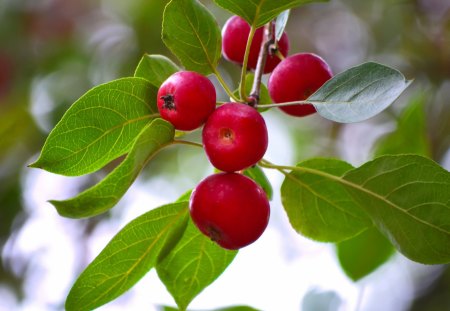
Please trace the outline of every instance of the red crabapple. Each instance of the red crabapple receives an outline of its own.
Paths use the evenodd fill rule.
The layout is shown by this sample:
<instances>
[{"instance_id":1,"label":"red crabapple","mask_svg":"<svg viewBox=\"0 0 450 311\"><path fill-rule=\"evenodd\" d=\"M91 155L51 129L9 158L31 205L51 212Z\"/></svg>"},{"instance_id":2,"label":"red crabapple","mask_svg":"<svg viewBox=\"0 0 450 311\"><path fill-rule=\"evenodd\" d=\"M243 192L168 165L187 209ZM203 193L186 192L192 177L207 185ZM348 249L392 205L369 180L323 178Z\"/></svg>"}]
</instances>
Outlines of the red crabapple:
<instances>
[{"instance_id":1,"label":"red crabapple","mask_svg":"<svg viewBox=\"0 0 450 311\"><path fill-rule=\"evenodd\" d=\"M162 118L172 123L175 128L179 130L189 131L197 128L203 124L211 113L215 110L216 100L216 94L214 86L208 78L195 72L189 71L181 71L175 73L162 83L158 91L157 98L157 106Z\"/></svg>"},{"instance_id":2,"label":"red crabapple","mask_svg":"<svg viewBox=\"0 0 450 311\"><path fill-rule=\"evenodd\" d=\"M269 78L268 85L269 94L275 103L280 103L298 101L306 99L318 89L333 76L332 72L328 64L320 57L311 53L300 53L288 57L281 62L274 70ZM302 105L283 106L279 108L286 113L293 116L305 116L316 112L315 107L310 104Z\"/></svg>"},{"instance_id":3,"label":"red crabapple","mask_svg":"<svg viewBox=\"0 0 450 311\"><path fill-rule=\"evenodd\" d=\"M206 154L212 165L218 169L223 171L230 172L242 170L255 164L263 157L267 149L268 143L268 134L265 122L260 113L253 108L245 104L239 103L226 103L215 110L208 119L203 129L202 136L203 143Z\"/></svg>"},{"instance_id":4,"label":"red crabapple","mask_svg":"<svg viewBox=\"0 0 450 311\"><path fill-rule=\"evenodd\" d=\"M201 181L196 187L192 193L190 200L190 213L193 221L202 233L209 237L218 244L224 248L229 249L239 249L252 243L258 239L262 234L267 226L270 214L270 206L266 195L262 188L251 179L243 175L236 173L219 173L210 176Z\"/></svg>"},{"instance_id":5,"label":"red crabapple","mask_svg":"<svg viewBox=\"0 0 450 311\"><path fill-rule=\"evenodd\" d=\"M250 25L242 18L238 16L232 16L225 24L222 30L222 52L225 58L230 61L242 65L243 63L246 46L250 30ZM261 27L256 30L251 46L248 61L248 68L253 70L256 69L257 62L264 34L264 27ZM272 72L275 67L282 61L275 55L268 55L264 69L264 73ZM288 53L289 47L289 41L286 33L283 34L278 43L278 49L285 57Z\"/></svg>"}]
</instances>

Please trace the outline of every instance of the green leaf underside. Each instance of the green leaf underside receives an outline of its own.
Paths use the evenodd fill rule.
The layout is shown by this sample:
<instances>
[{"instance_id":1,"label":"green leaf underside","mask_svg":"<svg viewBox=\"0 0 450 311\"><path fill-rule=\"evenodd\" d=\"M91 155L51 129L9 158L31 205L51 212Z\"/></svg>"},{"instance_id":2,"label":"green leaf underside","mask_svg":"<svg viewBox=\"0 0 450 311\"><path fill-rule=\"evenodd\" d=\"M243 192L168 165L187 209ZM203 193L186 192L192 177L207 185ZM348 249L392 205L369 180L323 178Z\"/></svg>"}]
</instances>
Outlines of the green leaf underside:
<instances>
[{"instance_id":1,"label":"green leaf underside","mask_svg":"<svg viewBox=\"0 0 450 311\"><path fill-rule=\"evenodd\" d=\"M132 184L146 163L162 148L173 141L174 133L173 125L159 118L154 120L144 128L137 138L134 144L124 160L108 175L100 182L96 185L86 190L75 197L67 200L59 201L54 200L50 201L56 208L60 215L73 218L90 217L104 212L116 205Z\"/></svg>"},{"instance_id":2,"label":"green leaf underside","mask_svg":"<svg viewBox=\"0 0 450 311\"><path fill-rule=\"evenodd\" d=\"M37 161L29 166L43 169L58 174L70 176L76 176L91 173L101 168L112 160L128 152L135 138L149 121L157 115L156 99L157 89L148 82L141 78L131 77L116 80L94 87L77 100L66 112L62 118L49 135L43 147L42 152Z\"/></svg>"},{"instance_id":3,"label":"green leaf underside","mask_svg":"<svg viewBox=\"0 0 450 311\"><path fill-rule=\"evenodd\" d=\"M388 154L412 153L427 156L431 155L431 150L427 135L427 131L426 118L424 108L425 101L427 97L422 93L413 98L413 99L400 115L397 124L397 128L392 132L385 135L377 142L374 153L377 156Z\"/></svg>"},{"instance_id":4,"label":"green leaf underside","mask_svg":"<svg viewBox=\"0 0 450 311\"><path fill-rule=\"evenodd\" d=\"M336 250L340 265L345 272L353 281L357 281L374 271L388 260L394 253L394 248L387 238L381 234L377 228L371 227L360 234L350 239L341 242L336 245Z\"/></svg>"},{"instance_id":5,"label":"green leaf underside","mask_svg":"<svg viewBox=\"0 0 450 311\"><path fill-rule=\"evenodd\" d=\"M67 310L91 310L105 304L119 296L129 289L158 262L161 251L169 244L175 245L174 236L180 237L186 226L189 215L187 201L163 206L150 211L138 217L125 226L108 244L79 277L73 286L67 298L65 306Z\"/></svg>"},{"instance_id":6,"label":"green leaf underside","mask_svg":"<svg viewBox=\"0 0 450 311\"><path fill-rule=\"evenodd\" d=\"M185 68L206 75L215 72L219 60L221 55L221 34L220 29L214 17L202 4L195 0L171 0L166 6L163 17L163 23L162 38L164 43L181 62Z\"/></svg>"},{"instance_id":7,"label":"green leaf underside","mask_svg":"<svg viewBox=\"0 0 450 311\"><path fill-rule=\"evenodd\" d=\"M297 164L302 170L294 170L286 176L281 188L281 199L291 224L296 231L309 238L325 242L338 242L356 235L371 225L371 221L366 214L356 203L339 181L342 175L353 168L350 164L339 160L331 159L312 159Z\"/></svg>"},{"instance_id":8,"label":"green leaf underside","mask_svg":"<svg viewBox=\"0 0 450 311\"><path fill-rule=\"evenodd\" d=\"M348 190L359 204L370 216L379 229L385 234L396 248L409 259L426 264L441 264L450 262L450 173L431 160L417 155L400 155L398 156L383 156L365 164L360 167L345 174L344 179Z\"/></svg>"},{"instance_id":9,"label":"green leaf underside","mask_svg":"<svg viewBox=\"0 0 450 311\"><path fill-rule=\"evenodd\" d=\"M279 0L275 1L259 0L213 0L216 4L236 15L238 15L245 19L249 24L258 27L262 26L276 17L281 13L286 10L310 3L317 2L328 2L328 0Z\"/></svg>"},{"instance_id":10,"label":"green leaf underside","mask_svg":"<svg viewBox=\"0 0 450 311\"><path fill-rule=\"evenodd\" d=\"M143 78L150 82L154 86L158 88L168 77L177 72L180 71L180 68L168 58L162 55L149 55L147 54L142 57L136 69L134 76Z\"/></svg>"},{"instance_id":11,"label":"green leaf underside","mask_svg":"<svg viewBox=\"0 0 450 311\"><path fill-rule=\"evenodd\" d=\"M273 189L269 179L267 177L264 172L259 166L255 165L255 166L249 168L245 170L244 170L243 174L247 176L252 179L260 185L266 194L269 200L272 200L273 196Z\"/></svg>"},{"instance_id":12,"label":"green leaf underside","mask_svg":"<svg viewBox=\"0 0 450 311\"><path fill-rule=\"evenodd\" d=\"M392 104L409 85L412 82L406 80L402 73L392 68L373 62L369 62L349 69L335 76L327 82L306 100L313 104L319 114L323 117L333 121L345 123L360 122L376 115Z\"/></svg>"},{"instance_id":13,"label":"green leaf underside","mask_svg":"<svg viewBox=\"0 0 450 311\"><path fill-rule=\"evenodd\" d=\"M275 37L277 41L281 39L282 36L288 21L290 13L290 10L286 10L282 12L277 16L275 26Z\"/></svg>"},{"instance_id":14,"label":"green leaf underside","mask_svg":"<svg viewBox=\"0 0 450 311\"><path fill-rule=\"evenodd\" d=\"M337 189L344 189L354 199L348 204L355 205L366 212L380 231L388 238L397 250L410 259L425 264L441 264L450 262L450 173L431 160L417 155L393 155L380 157L346 173L340 176L310 165L301 165L294 171L315 176L318 181L310 180L308 186L312 187L319 181L325 184L335 185L334 189L321 187L320 196L326 194L334 204L340 203L341 193L335 195L327 194L337 192ZM291 222L302 222L300 213L290 215ZM289 198L297 196L302 200L301 193L293 191L292 194L283 194ZM329 216L329 214L321 210L322 215ZM320 160L333 162L337 160ZM308 226L307 220L302 221ZM313 225L319 227L318 223Z\"/></svg>"},{"instance_id":15,"label":"green leaf underside","mask_svg":"<svg viewBox=\"0 0 450 311\"><path fill-rule=\"evenodd\" d=\"M199 231L192 221L189 221L183 236L176 246L156 267L159 277L173 297L181 310L185 310L191 301L205 288L220 276L236 256L237 252L223 249Z\"/></svg>"}]
</instances>

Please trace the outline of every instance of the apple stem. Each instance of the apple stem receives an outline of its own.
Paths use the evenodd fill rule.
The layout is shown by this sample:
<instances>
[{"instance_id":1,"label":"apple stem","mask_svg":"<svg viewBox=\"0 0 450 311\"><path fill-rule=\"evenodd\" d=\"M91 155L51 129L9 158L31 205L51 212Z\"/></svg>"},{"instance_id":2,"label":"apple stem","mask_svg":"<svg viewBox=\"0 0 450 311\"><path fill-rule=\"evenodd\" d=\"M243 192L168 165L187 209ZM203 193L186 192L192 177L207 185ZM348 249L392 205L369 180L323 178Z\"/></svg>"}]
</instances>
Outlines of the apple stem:
<instances>
[{"instance_id":1,"label":"apple stem","mask_svg":"<svg viewBox=\"0 0 450 311\"><path fill-rule=\"evenodd\" d=\"M273 20L264 26L264 33L260 51L258 58L257 65L255 71L255 75L252 87L250 94L250 100L249 104L253 107L257 107L259 103L261 88L261 82L264 69L269 51L274 44L276 44L275 35L275 24Z\"/></svg>"}]
</instances>

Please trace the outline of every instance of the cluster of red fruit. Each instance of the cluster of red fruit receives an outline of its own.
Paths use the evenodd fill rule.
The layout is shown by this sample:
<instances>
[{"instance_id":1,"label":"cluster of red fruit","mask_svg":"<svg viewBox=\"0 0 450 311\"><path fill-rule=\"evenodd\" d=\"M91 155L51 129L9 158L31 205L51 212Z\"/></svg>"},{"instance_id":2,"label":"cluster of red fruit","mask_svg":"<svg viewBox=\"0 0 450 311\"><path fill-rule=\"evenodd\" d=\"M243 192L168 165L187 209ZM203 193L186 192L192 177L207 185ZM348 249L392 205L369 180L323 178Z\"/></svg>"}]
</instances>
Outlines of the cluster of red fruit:
<instances>
[{"instance_id":1,"label":"cluster of red fruit","mask_svg":"<svg viewBox=\"0 0 450 311\"><path fill-rule=\"evenodd\" d=\"M243 170L256 164L265 154L268 144L268 133L264 119L258 111L246 103L225 103L216 108L216 94L214 86L207 77L191 71L180 71L169 77L160 87L157 97L157 105L162 118L172 123L176 129L186 131L194 130L204 124L202 135L203 146L209 160L214 167L223 172L209 176L200 182L194 190L190 199L190 213L193 221L202 232L224 248L231 249L239 249L252 243L259 238L267 226L270 213L270 208L267 196L261 187L251 179L241 174ZM293 102L305 99L331 78L332 74L328 65L319 57L313 54L305 53L293 55L282 60L273 53L269 53L263 73L271 73L268 84L270 96L275 103ZM222 29L222 52L225 58L242 66L250 28L247 22L238 16L232 16ZM264 34L264 28L258 28L252 42L248 60L248 69L255 70ZM304 116L315 112L313 105L293 105L280 107L286 113L297 116ZM284 32L276 46L279 52L284 56L288 54L289 44L287 36Z\"/></svg>"}]
</instances>

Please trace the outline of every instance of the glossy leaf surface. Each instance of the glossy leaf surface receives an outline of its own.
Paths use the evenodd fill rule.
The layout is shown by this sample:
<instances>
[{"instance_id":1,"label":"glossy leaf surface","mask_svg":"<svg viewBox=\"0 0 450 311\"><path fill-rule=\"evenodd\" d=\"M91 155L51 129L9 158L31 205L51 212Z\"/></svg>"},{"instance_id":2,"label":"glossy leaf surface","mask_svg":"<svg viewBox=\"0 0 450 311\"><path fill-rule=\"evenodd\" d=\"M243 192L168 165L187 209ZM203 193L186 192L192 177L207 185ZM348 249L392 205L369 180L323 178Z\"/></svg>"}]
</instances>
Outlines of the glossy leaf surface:
<instances>
[{"instance_id":1,"label":"glossy leaf surface","mask_svg":"<svg viewBox=\"0 0 450 311\"><path fill-rule=\"evenodd\" d=\"M156 267L159 277L173 297L181 310L186 309L190 302L206 287L219 277L232 261L238 252L223 249L199 231L192 221L190 220L182 238L176 246Z\"/></svg>"},{"instance_id":2,"label":"glossy leaf surface","mask_svg":"<svg viewBox=\"0 0 450 311\"><path fill-rule=\"evenodd\" d=\"M162 39L166 45L177 57L186 69L194 71L206 75L214 72L221 55L221 34L220 29L213 15L197 0L171 0L167 5L164 12L163 21Z\"/></svg>"},{"instance_id":3,"label":"glossy leaf surface","mask_svg":"<svg viewBox=\"0 0 450 311\"><path fill-rule=\"evenodd\" d=\"M103 305L121 295L130 288L156 264L162 251L168 251L168 247L173 247L185 229L189 213L188 212L187 201L163 206L145 213L129 223L115 236L79 277L73 286L67 298L65 306L67 310L91 310Z\"/></svg>"},{"instance_id":4,"label":"glossy leaf surface","mask_svg":"<svg viewBox=\"0 0 450 311\"><path fill-rule=\"evenodd\" d=\"M104 212L115 206L132 184L144 166L159 150L173 141L174 133L174 127L169 123L159 118L154 120L142 130L130 151L122 162L108 175L100 182L96 185L86 190L75 197L70 199L59 201L54 200L50 201L56 208L59 214L66 217L77 218L94 216Z\"/></svg>"},{"instance_id":5,"label":"glossy leaf surface","mask_svg":"<svg viewBox=\"0 0 450 311\"><path fill-rule=\"evenodd\" d=\"M257 0L214 0L215 3L220 6L236 15L238 15L245 19L249 24L258 27L263 25L276 17L285 10L297 7L308 3L317 2L325 2L329 0L279 0L275 1Z\"/></svg>"},{"instance_id":6,"label":"glossy leaf surface","mask_svg":"<svg viewBox=\"0 0 450 311\"><path fill-rule=\"evenodd\" d=\"M450 173L431 160L420 156L412 155L400 155L396 156L382 156L344 175L344 179L348 190L363 209L369 214L376 225L389 239L400 252L412 260L426 264L438 264L450 262Z\"/></svg>"},{"instance_id":7,"label":"glossy leaf surface","mask_svg":"<svg viewBox=\"0 0 450 311\"><path fill-rule=\"evenodd\" d=\"M147 81L141 78L132 77L119 79L94 87L76 101L66 112L62 118L49 135L43 147L40 157L31 166L62 175L73 176L81 175L93 172L101 168L112 160L128 152L135 139L146 125L154 118L158 116L158 111L156 105L156 99L157 89Z\"/></svg>"},{"instance_id":8,"label":"glossy leaf surface","mask_svg":"<svg viewBox=\"0 0 450 311\"><path fill-rule=\"evenodd\" d=\"M339 182L342 175L354 167L344 161L329 159L313 159L302 162L297 165L300 169L287 174L281 188L282 203L294 229L306 237L323 242L337 242L354 236L370 226L370 220L364 212L347 192L344 185Z\"/></svg>"},{"instance_id":9,"label":"glossy leaf surface","mask_svg":"<svg viewBox=\"0 0 450 311\"><path fill-rule=\"evenodd\" d=\"M170 76L176 72L180 71L180 68L168 58L162 55L153 55L145 54L141 59L136 69L134 76L143 78L150 82L155 87L159 88L162 83Z\"/></svg>"}]
</instances>

